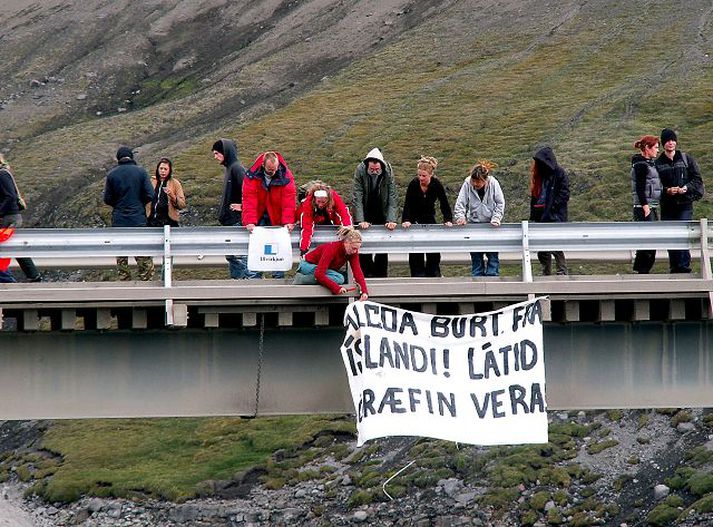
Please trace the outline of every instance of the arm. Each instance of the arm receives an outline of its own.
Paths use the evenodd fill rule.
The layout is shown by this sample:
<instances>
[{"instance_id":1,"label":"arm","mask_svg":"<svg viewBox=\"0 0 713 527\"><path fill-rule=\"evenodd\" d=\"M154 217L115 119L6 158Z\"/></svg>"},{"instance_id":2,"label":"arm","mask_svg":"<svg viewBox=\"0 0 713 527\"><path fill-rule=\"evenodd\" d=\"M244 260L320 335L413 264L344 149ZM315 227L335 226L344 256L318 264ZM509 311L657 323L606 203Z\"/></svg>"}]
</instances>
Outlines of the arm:
<instances>
[{"instance_id":1,"label":"arm","mask_svg":"<svg viewBox=\"0 0 713 527\"><path fill-rule=\"evenodd\" d=\"M113 184L111 183L110 176L107 176L104 189L103 195L103 199L104 203L108 205L113 207L115 205L116 199L113 192Z\"/></svg>"},{"instance_id":2,"label":"arm","mask_svg":"<svg viewBox=\"0 0 713 527\"><path fill-rule=\"evenodd\" d=\"M471 184L467 181L465 181L460 190L455 204L454 211L454 217L455 223L460 224L465 224L467 220L468 198L468 194L469 190L467 186Z\"/></svg>"},{"instance_id":3,"label":"arm","mask_svg":"<svg viewBox=\"0 0 713 527\"><path fill-rule=\"evenodd\" d=\"M155 194L154 188L152 187L150 179L147 173L144 171L142 183L141 199L143 204L147 204L152 202Z\"/></svg>"},{"instance_id":4,"label":"arm","mask_svg":"<svg viewBox=\"0 0 713 527\"><path fill-rule=\"evenodd\" d=\"M437 191L437 199L439 200L441 213L442 213L444 223L449 223L453 221L453 216L451 208L446 195L445 189L442 183L438 180Z\"/></svg>"},{"instance_id":5,"label":"arm","mask_svg":"<svg viewBox=\"0 0 713 527\"><path fill-rule=\"evenodd\" d=\"M360 286L362 295L368 295L368 291L367 286L363 272L360 265L359 254L355 254L348 256L348 260L351 267L354 278L356 283ZM361 298L361 300L366 300L366 298Z\"/></svg>"},{"instance_id":6,"label":"arm","mask_svg":"<svg viewBox=\"0 0 713 527\"><path fill-rule=\"evenodd\" d=\"M243 225L255 225L258 223L257 212L257 187L260 183L259 180L252 180L246 177L243 181L242 190Z\"/></svg>"},{"instance_id":7,"label":"arm","mask_svg":"<svg viewBox=\"0 0 713 527\"><path fill-rule=\"evenodd\" d=\"M284 188L282 194L282 225L294 225L294 221L296 208L296 187L292 178Z\"/></svg>"},{"instance_id":8,"label":"arm","mask_svg":"<svg viewBox=\"0 0 713 527\"><path fill-rule=\"evenodd\" d=\"M174 206L177 210L181 210L185 208L187 204L184 192L181 183L175 179L171 179L174 183L175 194L174 199Z\"/></svg>"},{"instance_id":9,"label":"arm","mask_svg":"<svg viewBox=\"0 0 713 527\"><path fill-rule=\"evenodd\" d=\"M638 162L633 165L635 184L635 191L641 206L648 205L648 201L646 197L646 179L648 172L648 168L646 164L642 162Z\"/></svg>"},{"instance_id":10,"label":"arm","mask_svg":"<svg viewBox=\"0 0 713 527\"><path fill-rule=\"evenodd\" d=\"M345 226L352 226L352 218L349 210L339 194L336 191L332 190L332 195L334 202L334 210L337 216L340 225Z\"/></svg>"},{"instance_id":11,"label":"arm","mask_svg":"<svg viewBox=\"0 0 713 527\"><path fill-rule=\"evenodd\" d=\"M303 202L301 208L302 212L300 220L301 228L301 233L299 246L300 248L300 253L303 254L308 251L314 231L314 224L313 209L310 201L312 196L308 196Z\"/></svg>"},{"instance_id":12,"label":"arm","mask_svg":"<svg viewBox=\"0 0 713 527\"><path fill-rule=\"evenodd\" d=\"M700 169L695 159L687 154L683 153L687 158L688 164L687 174L688 176L688 180L684 186L686 190L683 195L691 202L702 198L704 194L704 183L700 174Z\"/></svg>"},{"instance_id":13,"label":"arm","mask_svg":"<svg viewBox=\"0 0 713 527\"><path fill-rule=\"evenodd\" d=\"M491 219L491 223L499 225L504 217L505 203L504 195L498 181L493 178L490 184L493 184L493 196L495 204L494 210Z\"/></svg>"},{"instance_id":14,"label":"arm","mask_svg":"<svg viewBox=\"0 0 713 527\"><path fill-rule=\"evenodd\" d=\"M565 208L569 200L569 186L568 177L565 171L561 169L561 173L558 175L557 180L553 186L553 195L551 207L547 213L547 219L543 213L543 221L565 221L560 215L561 211Z\"/></svg>"},{"instance_id":15,"label":"arm","mask_svg":"<svg viewBox=\"0 0 713 527\"><path fill-rule=\"evenodd\" d=\"M353 181L352 204L354 212L354 219L355 223L360 223L364 222L364 192L363 188L362 175L359 168L363 165L361 163L356 169L354 173Z\"/></svg>"},{"instance_id":16,"label":"arm","mask_svg":"<svg viewBox=\"0 0 713 527\"><path fill-rule=\"evenodd\" d=\"M327 246L321 253L315 272L315 278L317 282L326 287L334 294L339 294L341 286L329 278L326 273L335 256L335 251L334 246Z\"/></svg>"},{"instance_id":17,"label":"arm","mask_svg":"<svg viewBox=\"0 0 713 527\"><path fill-rule=\"evenodd\" d=\"M9 175L3 170L0 174L0 196L3 196L0 200L0 211L4 211L10 209L14 209L14 205L17 200L17 195L15 187Z\"/></svg>"},{"instance_id":18,"label":"arm","mask_svg":"<svg viewBox=\"0 0 713 527\"><path fill-rule=\"evenodd\" d=\"M398 194L394 175L390 165L387 165L388 167L386 175L387 179L387 190L388 194L386 216L387 223L395 223L397 219L397 214L396 212L397 208Z\"/></svg>"},{"instance_id":19,"label":"arm","mask_svg":"<svg viewBox=\"0 0 713 527\"><path fill-rule=\"evenodd\" d=\"M409 183L404 200L404 203L402 213L402 223L407 222L411 223L415 223L415 219L414 219L412 203L414 199L413 186L413 181Z\"/></svg>"}]
</instances>

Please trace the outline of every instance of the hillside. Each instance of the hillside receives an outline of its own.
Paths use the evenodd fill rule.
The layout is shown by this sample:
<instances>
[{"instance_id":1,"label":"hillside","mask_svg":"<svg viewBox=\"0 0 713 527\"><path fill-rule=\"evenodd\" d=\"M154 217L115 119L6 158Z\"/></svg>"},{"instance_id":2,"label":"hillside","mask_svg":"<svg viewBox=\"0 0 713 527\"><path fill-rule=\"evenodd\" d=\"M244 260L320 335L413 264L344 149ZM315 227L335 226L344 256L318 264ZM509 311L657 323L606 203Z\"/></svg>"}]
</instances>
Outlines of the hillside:
<instances>
[{"instance_id":1,"label":"hillside","mask_svg":"<svg viewBox=\"0 0 713 527\"><path fill-rule=\"evenodd\" d=\"M213 224L220 191L220 171L209 154L210 145L219 135L236 138L246 164L262 149L276 148L284 154L300 183L321 175L346 192L355 163L374 145L380 146L394 166L399 184L405 188L420 153L434 155L441 161L440 176L455 189L476 157L495 159L508 202L507 221L524 219L529 158L538 145L550 143L572 175L572 220L629 220L629 161L636 137L669 126L679 129L680 144L700 161L705 178L713 165L713 156L706 147L712 134L711 3L689 0L670 11L657 2L642 4L600 0L541 3L530 1L285 1L235 2L213 1L85 2L81 4L11 0L0 50L4 73L0 91L1 142L32 205L27 218L37 226L98 226L106 223L109 211L99 201L104 176L117 146L123 142L139 148L139 161L152 171L159 155L173 156L190 202L187 224ZM697 205L697 216L712 215L712 202L709 198Z\"/></svg>"}]
</instances>

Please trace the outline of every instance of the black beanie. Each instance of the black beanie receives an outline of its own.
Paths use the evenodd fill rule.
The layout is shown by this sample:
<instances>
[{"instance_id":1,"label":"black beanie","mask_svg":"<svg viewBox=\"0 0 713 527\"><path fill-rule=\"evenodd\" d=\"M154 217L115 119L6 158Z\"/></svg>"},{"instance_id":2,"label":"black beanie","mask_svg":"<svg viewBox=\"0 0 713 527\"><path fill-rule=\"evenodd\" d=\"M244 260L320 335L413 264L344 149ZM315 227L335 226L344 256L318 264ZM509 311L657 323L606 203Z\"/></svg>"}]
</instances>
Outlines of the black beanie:
<instances>
[{"instance_id":1,"label":"black beanie","mask_svg":"<svg viewBox=\"0 0 713 527\"><path fill-rule=\"evenodd\" d=\"M676 132L672 129L668 128L666 128L662 130L660 140L661 138L661 146L665 145L667 141L673 140L677 142L677 136Z\"/></svg>"},{"instance_id":2,"label":"black beanie","mask_svg":"<svg viewBox=\"0 0 713 527\"><path fill-rule=\"evenodd\" d=\"M219 139L213 144L212 151L215 151L221 154L224 154L224 148L222 139Z\"/></svg>"},{"instance_id":3,"label":"black beanie","mask_svg":"<svg viewBox=\"0 0 713 527\"><path fill-rule=\"evenodd\" d=\"M124 146L123 146L118 149L116 156L117 160L121 160L123 158L128 158L133 159L134 154L131 148Z\"/></svg>"}]
</instances>

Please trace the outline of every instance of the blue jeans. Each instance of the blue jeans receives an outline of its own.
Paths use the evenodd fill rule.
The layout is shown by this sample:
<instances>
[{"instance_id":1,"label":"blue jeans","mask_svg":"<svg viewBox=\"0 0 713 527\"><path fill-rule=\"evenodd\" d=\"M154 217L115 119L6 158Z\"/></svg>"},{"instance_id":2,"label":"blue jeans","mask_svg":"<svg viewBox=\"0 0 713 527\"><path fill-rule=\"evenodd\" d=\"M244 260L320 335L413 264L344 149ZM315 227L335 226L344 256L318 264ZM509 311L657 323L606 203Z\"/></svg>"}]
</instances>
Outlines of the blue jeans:
<instances>
[{"instance_id":1,"label":"blue jeans","mask_svg":"<svg viewBox=\"0 0 713 527\"><path fill-rule=\"evenodd\" d=\"M499 276L499 256L497 252L489 252L485 253L481 252L470 252L472 265L471 271L472 277L481 276ZM487 267L485 266L484 257L487 257Z\"/></svg>"},{"instance_id":2,"label":"blue jeans","mask_svg":"<svg viewBox=\"0 0 713 527\"><path fill-rule=\"evenodd\" d=\"M247 256L225 255L229 265L229 270L231 279L240 279L259 278L258 273L248 270L247 263Z\"/></svg>"},{"instance_id":3,"label":"blue jeans","mask_svg":"<svg viewBox=\"0 0 713 527\"><path fill-rule=\"evenodd\" d=\"M16 281L13 275L8 271L0 271L0 283L15 283Z\"/></svg>"},{"instance_id":4,"label":"blue jeans","mask_svg":"<svg viewBox=\"0 0 713 527\"><path fill-rule=\"evenodd\" d=\"M308 262L302 259L297 269L297 272L294 283L297 285L307 285L318 284L318 283L315 277L315 272L317 265ZM345 284L345 276L340 272L329 268L326 272L327 277L329 278L339 285Z\"/></svg>"}]
</instances>

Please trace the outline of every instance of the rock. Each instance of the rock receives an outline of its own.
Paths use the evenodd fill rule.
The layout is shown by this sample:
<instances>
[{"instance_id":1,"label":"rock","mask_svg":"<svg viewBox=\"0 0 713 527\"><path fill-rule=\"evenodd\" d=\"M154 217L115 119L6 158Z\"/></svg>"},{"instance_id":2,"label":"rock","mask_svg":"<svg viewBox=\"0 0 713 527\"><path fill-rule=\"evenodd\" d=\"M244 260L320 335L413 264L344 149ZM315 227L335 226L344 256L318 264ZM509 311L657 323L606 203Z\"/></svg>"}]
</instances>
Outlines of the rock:
<instances>
[{"instance_id":1,"label":"rock","mask_svg":"<svg viewBox=\"0 0 713 527\"><path fill-rule=\"evenodd\" d=\"M294 493L295 498L303 498L307 495L307 491L304 489L299 489Z\"/></svg>"},{"instance_id":2,"label":"rock","mask_svg":"<svg viewBox=\"0 0 713 527\"><path fill-rule=\"evenodd\" d=\"M31 79L29 83L30 87L32 88L36 88L42 86L43 84L42 82L36 79Z\"/></svg>"},{"instance_id":3,"label":"rock","mask_svg":"<svg viewBox=\"0 0 713 527\"><path fill-rule=\"evenodd\" d=\"M460 490L463 486L462 481L456 478L449 478L447 479L443 479L438 481L437 486L442 488L444 493L449 497L453 497L459 489Z\"/></svg>"},{"instance_id":4,"label":"rock","mask_svg":"<svg viewBox=\"0 0 713 527\"><path fill-rule=\"evenodd\" d=\"M676 430L681 433L685 433L687 432L694 431L696 427L694 423L690 422L682 422L677 425Z\"/></svg>"},{"instance_id":5,"label":"rock","mask_svg":"<svg viewBox=\"0 0 713 527\"><path fill-rule=\"evenodd\" d=\"M654 498L657 500L661 500L665 498L669 495L670 491L669 487L663 484L659 484L654 487Z\"/></svg>"},{"instance_id":6,"label":"rock","mask_svg":"<svg viewBox=\"0 0 713 527\"><path fill-rule=\"evenodd\" d=\"M76 96L76 100L82 101L87 99L87 94L83 93L81 93Z\"/></svg>"},{"instance_id":7,"label":"rock","mask_svg":"<svg viewBox=\"0 0 713 527\"><path fill-rule=\"evenodd\" d=\"M103 503L101 499L99 498L94 498L90 499L87 505L87 509L92 513L101 511L103 507Z\"/></svg>"},{"instance_id":8,"label":"rock","mask_svg":"<svg viewBox=\"0 0 713 527\"><path fill-rule=\"evenodd\" d=\"M546 512L550 510L551 509L555 508L556 504L551 500L550 500L545 504L544 509Z\"/></svg>"},{"instance_id":9,"label":"rock","mask_svg":"<svg viewBox=\"0 0 713 527\"><path fill-rule=\"evenodd\" d=\"M361 511L357 511L353 514L353 518L355 522L361 523L367 520L368 516L368 514L366 511L360 510Z\"/></svg>"},{"instance_id":10,"label":"rock","mask_svg":"<svg viewBox=\"0 0 713 527\"><path fill-rule=\"evenodd\" d=\"M341 480L341 485L344 486L350 486L353 484L352 479L347 473Z\"/></svg>"},{"instance_id":11,"label":"rock","mask_svg":"<svg viewBox=\"0 0 713 527\"><path fill-rule=\"evenodd\" d=\"M473 501L476 495L476 491L469 491L471 492L466 492L456 495L454 499L457 503L461 504L466 505Z\"/></svg>"}]
</instances>

